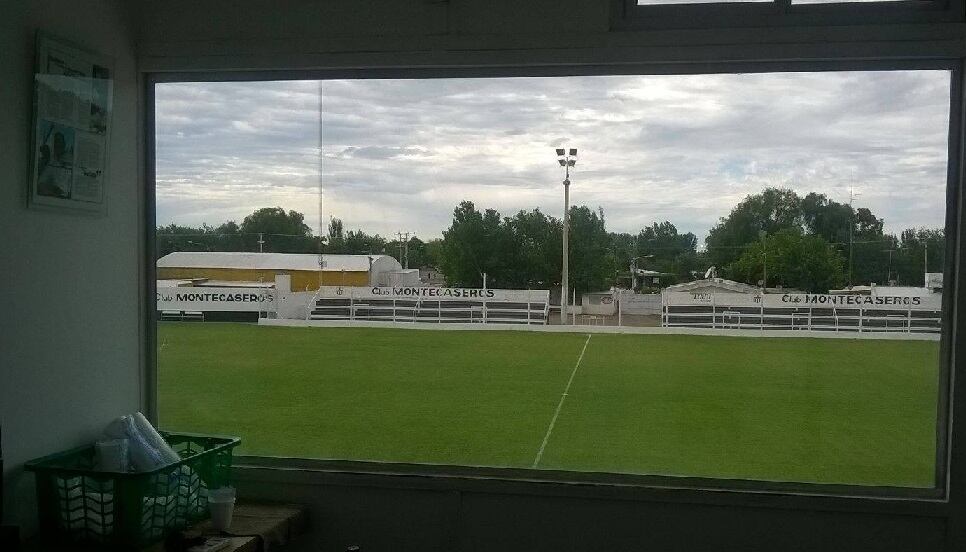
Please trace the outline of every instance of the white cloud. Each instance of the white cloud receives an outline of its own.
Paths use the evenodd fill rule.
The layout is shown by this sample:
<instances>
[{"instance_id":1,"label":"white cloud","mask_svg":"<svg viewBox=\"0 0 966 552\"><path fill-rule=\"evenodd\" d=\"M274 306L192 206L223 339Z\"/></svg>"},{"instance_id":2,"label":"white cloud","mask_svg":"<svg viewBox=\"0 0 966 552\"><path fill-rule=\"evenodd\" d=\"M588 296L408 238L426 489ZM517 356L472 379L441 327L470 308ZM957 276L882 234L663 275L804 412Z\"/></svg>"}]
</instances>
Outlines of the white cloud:
<instances>
[{"instance_id":1,"label":"white cloud","mask_svg":"<svg viewBox=\"0 0 966 552\"><path fill-rule=\"evenodd\" d=\"M944 217L949 74L937 71L475 79L325 81L321 86L325 216L341 217L348 227L389 235L398 230L414 230L424 237L438 236L449 224L453 208L464 198L508 214L536 207L555 215L562 210L561 175L552 147L564 145L581 149L571 191L572 203L604 208L610 230L634 232L655 220L668 220L701 236L739 200L768 186L786 186L802 193L817 191L844 202L853 183L862 193L855 205L873 208L892 232L907 226L941 226ZM275 205L304 212L310 224L318 228L319 152L319 82L286 82L162 84L157 90L158 223L218 224L229 218L238 221L258 207Z\"/></svg>"}]
</instances>

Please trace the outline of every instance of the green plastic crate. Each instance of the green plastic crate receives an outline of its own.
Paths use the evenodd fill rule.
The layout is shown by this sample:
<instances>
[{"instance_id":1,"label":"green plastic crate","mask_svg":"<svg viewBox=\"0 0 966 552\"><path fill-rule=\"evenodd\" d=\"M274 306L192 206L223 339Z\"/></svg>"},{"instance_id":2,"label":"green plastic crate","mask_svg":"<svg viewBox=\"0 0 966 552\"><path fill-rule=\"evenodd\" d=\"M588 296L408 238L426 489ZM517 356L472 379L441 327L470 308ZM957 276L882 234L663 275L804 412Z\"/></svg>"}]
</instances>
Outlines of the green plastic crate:
<instances>
[{"instance_id":1,"label":"green plastic crate","mask_svg":"<svg viewBox=\"0 0 966 552\"><path fill-rule=\"evenodd\" d=\"M208 517L207 490L229 485L233 450L240 442L240 438L182 433L161 432L164 438L181 457L181 461L147 472L105 472L96 470L94 446L89 445L26 462L25 468L35 473L41 534L68 541L94 543L117 549L133 549L161 540L172 531L183 529L192 523Z\"/></svg>"}]
</instances>

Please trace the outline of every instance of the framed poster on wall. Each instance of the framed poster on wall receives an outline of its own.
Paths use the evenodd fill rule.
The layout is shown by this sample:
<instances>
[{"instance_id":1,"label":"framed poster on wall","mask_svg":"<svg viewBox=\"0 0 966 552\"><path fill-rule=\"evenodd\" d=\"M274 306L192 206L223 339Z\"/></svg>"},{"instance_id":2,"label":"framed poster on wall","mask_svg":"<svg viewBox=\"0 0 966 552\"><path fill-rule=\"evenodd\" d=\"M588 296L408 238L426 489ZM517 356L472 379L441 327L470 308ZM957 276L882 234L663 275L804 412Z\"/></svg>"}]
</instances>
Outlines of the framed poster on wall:
<instances>
[{"instance_id":1,"label":"framed poster on wall","mask_svg":"<svg viewBox=\"0 0 966 552\"><path fill-rule=\"evenodd\" d=\"M105 214L108 185L107 181L113 93L113 59L87 50L41 32L37 35L37 50L34 87L31 158L31 170L29 178L28 203L31 207L64 209L95 214Z\"/></svg>"}]
</instances>

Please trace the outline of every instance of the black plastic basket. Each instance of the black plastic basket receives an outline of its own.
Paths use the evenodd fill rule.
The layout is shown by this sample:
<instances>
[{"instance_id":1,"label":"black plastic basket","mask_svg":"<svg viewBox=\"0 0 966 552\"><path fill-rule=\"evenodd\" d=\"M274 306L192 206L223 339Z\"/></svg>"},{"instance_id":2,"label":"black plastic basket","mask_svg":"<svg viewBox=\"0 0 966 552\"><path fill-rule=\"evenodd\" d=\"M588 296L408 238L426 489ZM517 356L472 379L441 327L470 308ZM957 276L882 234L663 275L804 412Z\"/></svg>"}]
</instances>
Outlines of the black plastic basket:
<instances>
[{"instance_id":1,"label":"black plastic basket","mask_svg":"<svg viewBox=\"0 0 966 552\"><path fill-rule=\"evenodd\" d=\"M25 468L35 473L41 534L61 540L96 543L116 549L132 549L161 540L171 531L183 529L191 523L208 517L208 490L229 485L233 450L240 442L240 438L181 433L161 432L164 438L180 456L182 460L148 472L106 472L97 470L93 444L26 462Z\"/></svg>"}]
</instances>

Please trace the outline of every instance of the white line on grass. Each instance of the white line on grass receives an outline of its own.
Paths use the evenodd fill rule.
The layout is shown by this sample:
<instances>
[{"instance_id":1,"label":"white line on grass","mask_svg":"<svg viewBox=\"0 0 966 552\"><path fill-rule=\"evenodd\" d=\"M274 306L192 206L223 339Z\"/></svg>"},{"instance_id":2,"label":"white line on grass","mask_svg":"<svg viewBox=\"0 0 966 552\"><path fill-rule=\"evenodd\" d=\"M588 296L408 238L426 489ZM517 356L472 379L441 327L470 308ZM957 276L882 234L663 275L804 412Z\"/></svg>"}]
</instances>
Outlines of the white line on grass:
<instances>
[{"instance_id":1,"label":"white line on grass","mask_svg":"<svg viewBox=\"0 0 966 552\"><path fill-rule=\"evenodd\" d=\"M592 335L587 333L587 338L568 381L564 391L559 401L554 414L544 438L531 468L536 468L541 459L556 422L575 376L582 360Z\"/></svg>"}]
</instances>

